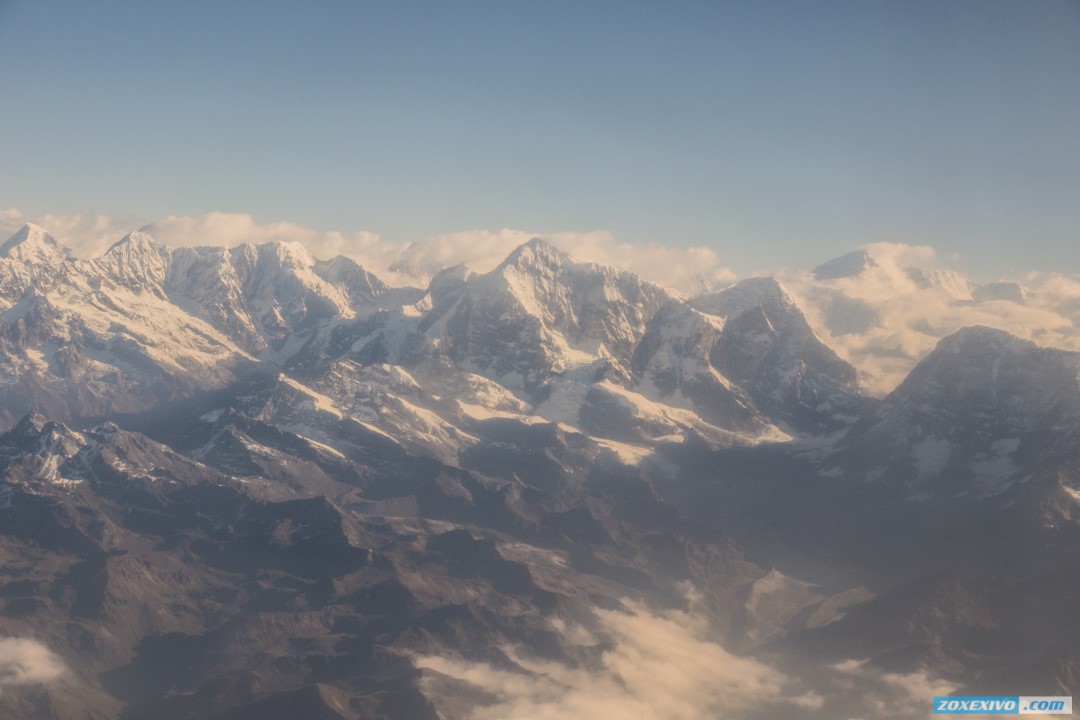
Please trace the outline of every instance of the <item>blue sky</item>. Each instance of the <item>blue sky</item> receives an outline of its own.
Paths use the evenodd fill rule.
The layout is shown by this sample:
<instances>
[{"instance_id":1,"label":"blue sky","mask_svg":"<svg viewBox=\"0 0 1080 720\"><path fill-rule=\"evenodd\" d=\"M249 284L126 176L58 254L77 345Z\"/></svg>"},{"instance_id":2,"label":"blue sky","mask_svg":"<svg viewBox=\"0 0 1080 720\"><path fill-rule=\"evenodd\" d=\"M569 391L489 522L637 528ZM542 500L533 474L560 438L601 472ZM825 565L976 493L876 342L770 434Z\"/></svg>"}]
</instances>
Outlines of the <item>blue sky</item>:
<instances>
[{"instance_id":1,"label":"blue sky","mask_svg":"<svg viewBox=\"0 0 1080 720\"><path fill-rule=\"evenodd\" d=\"M374 231L395 242L464 229L512 227L535 231L610 229L621 242L711 246L740 273L781 265L810 265L864 243L886 240L933 245L977 276L1014 275L1024 269L1080 271L1080 70L1080 3L1074 1L630 2L153 2L0 0L0 205L31 213L89 211L150 220L170 214L196 215L216 210L250 212L261 222L288 220L323 230Z\"/></svg>"}]
</instances>

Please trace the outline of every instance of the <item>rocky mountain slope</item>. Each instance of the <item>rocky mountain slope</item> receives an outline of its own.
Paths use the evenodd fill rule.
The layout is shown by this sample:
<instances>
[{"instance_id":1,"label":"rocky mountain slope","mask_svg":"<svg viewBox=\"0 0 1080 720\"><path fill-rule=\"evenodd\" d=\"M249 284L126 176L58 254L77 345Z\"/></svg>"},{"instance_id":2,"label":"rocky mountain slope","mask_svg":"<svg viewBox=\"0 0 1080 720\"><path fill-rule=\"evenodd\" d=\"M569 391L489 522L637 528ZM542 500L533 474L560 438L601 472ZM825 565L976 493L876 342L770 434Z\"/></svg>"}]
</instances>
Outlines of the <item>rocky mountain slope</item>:
<instances>
[{"instance_id":1,"label":"rocky mountain slope","mask_svg":"<svg viewBox=\"0 0 1080 720\"><path fill-rule=\"evenodd\" d=\"M930 703L923 690L1070 694L1080 674L1080 627L1073 619L1080 510L1080 357L976 326L947 337L887 396L868 395L856 370L824 341L785 282L758 277L691 300L624 272L580 262L534 239L488 273L446 268L423 289L390 287L349 259L316 260L297 244L171 249L135 232L95 259L72 260L45 231L28 225L0 248L0 632L11 659L0 658L0 708L5 716L55 718L392 718L573 717L583 706L650 708L656 717L923 718ZM819 266L821 282L841 283L882 267L864 252ZM638 684L640 668L677 666L681 657L701 657L728 692L687 665L675 679L658 672ZM921 277L943 292L959 292L948 277Z\"/></svg>"}]
</instances>

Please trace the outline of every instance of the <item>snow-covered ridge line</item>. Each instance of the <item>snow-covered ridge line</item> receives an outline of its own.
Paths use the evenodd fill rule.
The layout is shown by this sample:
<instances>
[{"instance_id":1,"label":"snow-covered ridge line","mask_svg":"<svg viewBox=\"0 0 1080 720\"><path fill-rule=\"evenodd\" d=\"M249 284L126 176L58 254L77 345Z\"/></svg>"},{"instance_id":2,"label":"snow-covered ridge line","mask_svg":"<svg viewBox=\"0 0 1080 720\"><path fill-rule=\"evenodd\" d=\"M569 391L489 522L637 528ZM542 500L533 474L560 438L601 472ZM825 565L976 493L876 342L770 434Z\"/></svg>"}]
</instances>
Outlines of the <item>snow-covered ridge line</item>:
<instances>
[{"instance_id":1,"label":"snow-covered ridge line","mask_svg":"<svg viewBox=\"0 0 1080 720\"><path fill-rule=\"evenodd\" d=\"M230 385L246 365L281 371L293 398L254 412L315 414L283 423L291 428L352 418L448 460L481 440L476 425L502 420L531 424L540 418L580 430L594 438L642 447L692 435L717 446L836 434L867 416L876 404L862 388L885 389L880 360L890 360L889 372L905 373L936 344L941 327L919 326L920 343L885 353L875 344L895 330L876 299L883 289L917 300L925 296L954 313L1027 312L1037 293L993 288L978 299L974 286L954 273L897 264L890 255L867 249L826 263L810 273L754 278L690 299L624 270L581 261L537 237L521 244L487 273L455 267L437 274L425 289L395 290L348 257L318 260L301 244L277 241L231 247L184 246L171 249L144 232L131 233L93 259L74 260L41 228L27 226L0 247L0 325L7 329L5 372L12 413L32 407L44 394L71 415L108 413L110 408L149 409L161 399Z\"/></svg>"}]
</instances>

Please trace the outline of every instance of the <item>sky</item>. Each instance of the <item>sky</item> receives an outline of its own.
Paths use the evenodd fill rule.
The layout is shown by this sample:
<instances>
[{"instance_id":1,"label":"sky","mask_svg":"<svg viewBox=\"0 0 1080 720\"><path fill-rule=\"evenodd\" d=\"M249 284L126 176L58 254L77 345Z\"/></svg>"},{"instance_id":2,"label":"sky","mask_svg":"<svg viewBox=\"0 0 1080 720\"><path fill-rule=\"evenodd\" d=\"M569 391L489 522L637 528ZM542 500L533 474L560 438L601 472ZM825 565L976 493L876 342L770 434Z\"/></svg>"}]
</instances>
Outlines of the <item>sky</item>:
<instances>
[{"instance_id":1,"label":"sky","mask_svg":"<svg viewBox=\"0 0 1080 720\"><path fill-rule=\"evenodd\" d=\"M1080 3L1075 0L959 0L747 2L334 2L185 2L0 0L0 207L27 213L104 213L140 224L172 215L197 216L213 212L249 213L259 223L291 222L322 231L375 234L396 244L469 229L610 233L619 243L709 247L740 275L778 266L810 266L866 243L897 242L932 246L984 280L1033 270L1080 271Z\"/></svg>"}]
</instances>

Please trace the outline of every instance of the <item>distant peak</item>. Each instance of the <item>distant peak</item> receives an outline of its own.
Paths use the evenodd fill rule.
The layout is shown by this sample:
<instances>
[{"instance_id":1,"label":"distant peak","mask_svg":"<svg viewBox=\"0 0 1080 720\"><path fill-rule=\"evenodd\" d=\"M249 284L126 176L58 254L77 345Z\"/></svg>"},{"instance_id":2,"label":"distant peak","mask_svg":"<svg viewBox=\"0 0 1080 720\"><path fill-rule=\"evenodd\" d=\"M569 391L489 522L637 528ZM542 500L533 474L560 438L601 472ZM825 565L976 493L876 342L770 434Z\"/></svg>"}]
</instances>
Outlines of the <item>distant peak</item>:
<instances>
[{"instance_id":1,"label":"distant peak","mask_svg":"<svg viewBox=\"0 0 1080 720\"><path fill-rule=\"evenodd\" d=\"M542 265L550 267L557 267L572 264L574 261L572 257L541 238L535 237L513 250L500 266L502 268L513 266L531 266Z\"/></svg>"},{"instance_id":2,"label":"distant peak","mask_svg":"<svg viewBox=\"0 0 1080 720\"><path fill-rule=\"evenodd\" d=\"M12 432L21 435L25 435L31 433L36 434L41 432L46 424L50 421L35 409L26 415L13 427Z\"/></svg>"},{"instance_id":3,"label":"distant peak","mask_svg":"<svg viewBox=\"0 0 1080 720\"><path fill-rule=\"evenodd\" d=\"M778 297L782 296L786 296L786 292L779 280L772 276L747 278L726 289L721 291L722 293L739 289L744 292L754 292L758 294Z\"/></svg>"},{"instance_id":4,"label":"distant peak","mask_svg":"<svg viewBox=\"0 0 1080 720\"><path fill-rule=\"evenodd\" d=\"M141 231L133 231L123 237L111 246L106 252L108 253L125 249L145 249L159 252L165 249L165 245L157 241L148 233Z\"/></svg>"},{"instance_id":5,"label":"distant peak","mask_svg":"<svg viewBox=\"0 0 1080 720\"><path fill-rule=\"evenodd\" d=\"M293 241L272 240L266 243L257 246L261 257L272 256L276 263L282 266L305 267L311 267L316 263L315 259L303 244Z\"/></svg>"},{"instance_id":6,"label":"distant peak","mask_svg":"<svg viewBox=\"0 0 1080 720\"><path fill-rule=\"evenodd\" d=\"M115 423L109 422L105 422L88 429L87 434L100 442L109 442L117 438L121 434L121 429Z\"/></svg>"},{"instance_id":7,"label":"distant peak","mask_svg":"<svg viewBox=\"0 0 1080 720\"><path fill-rule=\"evenodd\" d=\"M726 318L734 317L757 307L785 307L795 305L786 290L776 278L770 276L747 278L719 292L698 297L691 301L691 306L700 312Z\"/></svg>"},{"instance_id":8,"label":"distant peak","mask_svg":"<svg viewBox=\"0 0 1080 720\"><path fill-rule=\"evenodd\" d=\"M838 279L858 276L866 270L878 266L877 262L873 258L866 250L856 250L825 262L813 269L814 276L818 279Z\"/></svg>"},{"instance_id":9,"label":"distant peak","mask_svg":"<svg viewBox=\"0 0 1080 720\"><path fill-rule=\"evenodd\" d=\"M56 240L42 228L31 223L27 223L18 231L0 246L0 257L24 256L29 251L39 254L43 251L50 254L54 252L64 254Z\"/></svg>"},{"instance_id":10,"label":"distant peak","mask_svg":"<svg viewBox=\"0 0 1080 720\"><path fill-rule=\"evenodd\" d=\"M997 281L974 286L972 293L973 299L977 302L1000 301L1006 301L1021 304L1028 300L1028 291L1021 283L1009 281Z\"/></svg>"},{"instance_id":11,"label":"distant peak","mask_svg":"<svg viewBox=\"0 0 1080 720\"><path fill-rule=\"evenodd\" d=\"M970 299L972 294L972 288L969 282L958 272L946 269L935 268L904 267L904 273L919 289L931 289L944 291L958 299Z\"/></svg>"},{"instance_id":12,"label":"distant peak","mask_svg":"<svg viewBox=\"0 0 1080 720\"><path fill-rule=\"evenodd\" d=\"M1030 350L1038 347L1035 343L1018 337L1006 331L986 326L977 325L962 328L954 333L942 339L937 346L937 351L964 352L984 352L988 350L1005 351Z\"/></svg>"}]
</instances>

